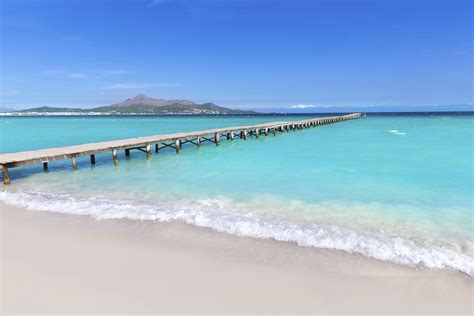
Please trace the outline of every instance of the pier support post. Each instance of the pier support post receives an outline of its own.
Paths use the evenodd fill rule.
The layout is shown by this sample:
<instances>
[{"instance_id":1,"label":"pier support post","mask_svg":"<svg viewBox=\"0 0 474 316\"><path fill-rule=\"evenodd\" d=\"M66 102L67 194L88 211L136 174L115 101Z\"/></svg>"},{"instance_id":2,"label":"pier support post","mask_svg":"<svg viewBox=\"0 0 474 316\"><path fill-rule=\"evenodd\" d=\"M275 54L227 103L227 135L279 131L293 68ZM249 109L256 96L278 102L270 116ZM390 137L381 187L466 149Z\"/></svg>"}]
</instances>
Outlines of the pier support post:
<instances>
[{"instance_id":1,"label":"pier support post","mask_svg":"<svg viewBox=\"0 0 474 316\"><path fill-rule=\"evenodd\" d=\"M264 131L265 136L268 136L268 128L265 128Z\"/></svg>"},{"instance_id":2,"label":"pier support post","mask_svg":"<svg viewBox=\"0 0 474 316\"><path fill-rule=\"evenodd\" d=\"M234 133L232 130L230 133L230 139L233 140L234 140Z\"/></svg>"},{"instance_id":3,"label":"pier support post","mask_svg":"<svg viewBox=\"0 0 474 316\"><path fill-rule=\"evenodd\" d=\"M220 142L220 138L219 133L215 133L214 136L214 141L217 147L218 145L219 147Z\"/></svg>"},{"instance_id":4,"label":"pier support post","mask_svg":"<svg viewBox=\"0 0 474 316\"><path fill-rule=\"evenodd\" d=\"M255 130L255 134L256 138L259 138L260 131L259 128L256 128Z\"/></svg>"},{"instance_id":5,"label":"pier support post","mask_svg":"<svg viewBox=\"0 0 474 316\"><path fill-rule=\"evenodd\" d=\"M243 130L243 136L244 140L247 140L247 130Z\"/></svg>"},{"instance_id":6,"label":"pier support post","mask_svg":"<svg viewBox=\"0 0 474 316\"><path fill-rule=\"evenodd\" d=\"M117 166L119 162L118 159L117 153L117 149L113 149L112 152L112 156L114 161L114 165Z\"/></svg>"},{"instance_id":7,"label":"pier support post","mask_svg":"<svg viewBox=\"0 0 474 316\"><path fill-rule=\"evenodd\" d=\"M197 146L200 147L201 143L201 137L198 136L196 139Z\"/></svg>"},{"instance_id":8,"label":"pier support post","mask_svg":"<svg viewBox=\"0 0 474 316\"><path fill-rule=\"evenodd\" d=\"M4 164L2 167L2 169L3 181L4 185L9 185L11 182L8 169Z\"/></svg>"},{"instance_id":9,"label":"pier support post","mask_svg":"<svg viewBox=\"0 0 474 316\"><path fill-rule=\"evenodd\" d=\"M155 144L155 153L158 153L159 149L159 145L157 144Z\"/></svg>"},{"instance_id":10,"label":"pier support post","mask_svg":"<svg viewBox=\"0 0 474 316\"><path fill-rule=\"evenodd\" d=\"M181 140L177 139L175 142L176 154L179 154L181 147Z\"/></svg>"},{"instance_id":11,"label":"pier support post","mask_svg":"<svg viewBox=\"0 0 474 316\"><path fill-rule=\"evenodd\" d=\"M125 155L126 157L130 157L130 149L125 149L124 152L125 150Z\"/></svg>"},{"instance_id":12,"label":"pier support post","mask_svg":"<svg viewBox=\"0 0 474 316\"><path fill-rule=\"evenodd\" d=\"M75 156L73 156L72 159L72 166L73 170L76 170L77 168L77 161Z\"/></svg>"},{"instance_id":13,"label":"pier support post","mask_svg":"<svg viewBox=\"0 0 474 316\"><path fill-rule=\"evenodd\" d=\"M274 127L273 130L273 135L276 136L276 127Z\"/></svg>"},{"instance_id":14,"label":"pier support post","mask_svg":"<svg viewBox=\"0 0 474 316\"><path fill-rule=\"evenodd\" d=\"M47 172L48 170L48 162L43 162L43 171Z\"/></svg>"},{"instance_id":15,"label":"pier support post","mask_svg":"<svg viewBox=\"0 0 474 316\"><path fill-rule=\"evenodd\" d=\"M151 146L150 144L146 144L146 153L147 159L151 154Z\"/></svg>"},{"instance_id":16,"label":"pier support post","mask_svg":"<svg viewBox=\"0 0 474 316\"><path fill-rule=\"evenodd\" d=\"M95 165L96 161L95 156L95 154L91 154L93 155L90 155L91 164L94 165Z\"/></svg>"}]
</instances>

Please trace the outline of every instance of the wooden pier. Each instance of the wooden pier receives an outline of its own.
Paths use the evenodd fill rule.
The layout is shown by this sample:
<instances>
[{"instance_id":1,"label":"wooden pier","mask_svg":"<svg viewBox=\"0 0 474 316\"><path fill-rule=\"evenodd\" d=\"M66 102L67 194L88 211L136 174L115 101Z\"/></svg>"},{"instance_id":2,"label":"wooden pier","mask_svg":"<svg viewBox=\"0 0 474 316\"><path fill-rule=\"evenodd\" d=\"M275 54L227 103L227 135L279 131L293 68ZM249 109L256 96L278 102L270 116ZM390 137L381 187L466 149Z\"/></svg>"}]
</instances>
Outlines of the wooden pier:
<instances>
[{"instance_id":1,"label":"wooden pier","mask_svg":"<svg viewBox=\"0 0 474 316\"><path fill-rule=\"evenodd\" d=\"M199 131L151 136L104 142L86 144L56 148L52 148L14 153L0 154L0 168L2 171L4 185L10 184L9 168L35 164L42 164L45 171L48 171L48 162L58 160L71 159L73 169L77 169L77 157L90 155L91 164L95 164L96 153L111 152L114 164L118 165L118 150L124 150L126 156L130 156L130 150L139 150L143 152L147 155L151 155L153 146L155 152L167 148L173 148L178 154L183 145L188 143L198 146L207 141L214 143L217 147L220 143L222 138L226 140L232 140L237 137L245 140L249 137L253 136L258 139L261 135L276 134L293 130L297 130L349 120L365 117L365 114L359 113L346 115L317 118L305 120L289 122L274 122L249 126L244 126L230 127Z\"/></svg>"}]
</instances>

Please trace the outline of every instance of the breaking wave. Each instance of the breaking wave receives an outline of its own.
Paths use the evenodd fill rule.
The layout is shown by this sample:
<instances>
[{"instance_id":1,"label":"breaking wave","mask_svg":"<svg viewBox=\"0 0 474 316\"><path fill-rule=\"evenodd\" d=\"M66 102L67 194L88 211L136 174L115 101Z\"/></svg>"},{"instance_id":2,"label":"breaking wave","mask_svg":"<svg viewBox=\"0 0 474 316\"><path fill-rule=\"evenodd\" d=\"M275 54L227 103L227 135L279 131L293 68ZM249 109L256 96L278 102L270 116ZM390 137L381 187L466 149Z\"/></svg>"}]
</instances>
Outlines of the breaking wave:
<instances>
[{"instance_id":1,"label":"breaking wave","mask_svg":"<svg viewBox=\"0 0 474 316\"><path fill-rule=\"evenodd\" d=\"M45 211L90 216L97 220L115 219L146 220L163 222L176 220L189 224L235 235L270 239L293 242L300 246L315 247L341 250L351 253L356 253L373 258L411 266L423 266L429 268L445 268L454 269L474 277L474 258L461 251L427 243L420 244L409 239L379 231L375 232L359 231L334 225L293 221L255 212L250 209L244 210L240 205L234 209L231 201L222 198L193 200L176 202L142 203L130 200L115 200L103 198L73 196L68 194L55 194L32 190L21 189L14 191L0 191L0 201L31 210Z\"/></svg>"}]
</instances>

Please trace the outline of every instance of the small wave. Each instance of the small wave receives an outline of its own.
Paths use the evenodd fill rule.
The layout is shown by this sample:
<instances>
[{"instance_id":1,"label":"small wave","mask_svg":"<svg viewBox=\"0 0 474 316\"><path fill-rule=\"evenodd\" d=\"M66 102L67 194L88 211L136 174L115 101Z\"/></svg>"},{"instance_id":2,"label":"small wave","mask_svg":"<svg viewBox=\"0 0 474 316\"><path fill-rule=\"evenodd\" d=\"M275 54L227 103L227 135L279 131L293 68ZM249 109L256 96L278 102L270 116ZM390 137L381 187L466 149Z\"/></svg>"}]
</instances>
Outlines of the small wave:
<instances>
[{"instance_id":1,"label":"small wave","mask_svg":"<svg viewBox=\"0 0 474 316\"><path fill-rule=\"evenodd\" d=\"M163 222L177 220L189 224L235 235L270 239L293 242L300 246L315 247L341 250L351 253L357 253L373 258L413 266L424 266L430 268L448 268L460 271L472 277L474 276L474 258L462 253L439 246L421 246L410 240L397 236L386 235L381 232L360 232L334 225L292 222L288 220L253 213L249 211L233 211L227 200L219 199L204 199L185 202L162 202L158 204L146 204L128 200L112 200L103 198L85 197L78 197L67 194L54 194L31 190L18 190L16 191L0 191L0 201L27 209L90 216L97 220L115 219L150 220Z\"/></svg>"},{"instance_id":2,"label":"small wave","mask_svg":"<svg viewBox=\"0 0 474 316\"><path fill-rule=\"evenodd\" d=\"M401 132L398 130L391 130L388 132L396 135L398 135L403 136L407 134L406 132Z\"/></svg>"}]
</instances>

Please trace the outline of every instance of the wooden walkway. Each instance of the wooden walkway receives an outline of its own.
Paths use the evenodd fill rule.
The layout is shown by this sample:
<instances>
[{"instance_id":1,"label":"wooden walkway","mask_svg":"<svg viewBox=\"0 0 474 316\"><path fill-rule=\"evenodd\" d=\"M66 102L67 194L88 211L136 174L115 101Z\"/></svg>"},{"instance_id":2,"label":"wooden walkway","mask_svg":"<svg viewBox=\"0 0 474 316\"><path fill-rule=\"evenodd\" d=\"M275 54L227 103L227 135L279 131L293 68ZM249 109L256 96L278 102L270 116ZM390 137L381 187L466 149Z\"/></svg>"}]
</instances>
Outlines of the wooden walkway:
<instances>
[{"instance_id":1,"label":"wooden walkway","mask_svg":"<svg viewBox=\"0 0 474 316\"><path fill-rule=\"evenodd\" d=\"M137 149L149 155L151 155L153 145L155 152L168 147L175 149L178 154L183 144L189 143L197 146L206 141L212 142L219 146L221 138L232 140L236 137L246 140L250 135L258 138L261 134L266 136L270 133L276 135L277 132L282 132L302 129L349 120L361 118L366 115L359 113L349 114L349 115L326 117L290 122L274 122L249 126L242 126L230 127L199 131L151 136L88 144L13 153L0 154L0 168L2 171L4 184L10 184L10 178L8 170L10 168L34 164L43 164L44 171L48 169L48 162L58 160L71 159L73 169L77 168L76 158L82 156L90 155L91 164L95 164L95 155L104 152L111 152L115 164L118 164L118 158L117 154L118 150L124 150L126 156L130 156L130 150Z\"/></svg>"}]
</instances>

